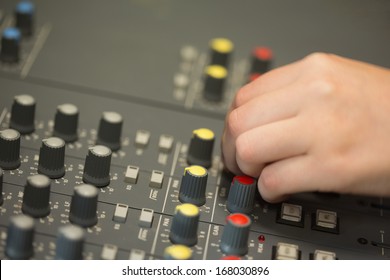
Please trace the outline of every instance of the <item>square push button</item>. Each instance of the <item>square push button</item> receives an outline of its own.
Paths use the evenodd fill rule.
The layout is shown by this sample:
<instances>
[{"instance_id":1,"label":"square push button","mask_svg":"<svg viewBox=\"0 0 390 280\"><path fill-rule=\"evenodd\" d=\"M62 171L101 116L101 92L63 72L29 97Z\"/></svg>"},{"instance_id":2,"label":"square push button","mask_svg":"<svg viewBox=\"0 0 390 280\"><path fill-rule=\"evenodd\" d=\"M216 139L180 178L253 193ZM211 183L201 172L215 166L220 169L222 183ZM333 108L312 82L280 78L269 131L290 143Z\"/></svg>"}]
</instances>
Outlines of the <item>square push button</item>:
<instances>
[{"instance_id":1,"label":"square push button","mask_svg":"<svg viewBox=\"0 0 390 280\"><path fill-rule=\"evenodd\" d=\"M336 254L333 252L319 250L315 250L314 254L313 255L313 259L316 260L336 260Z\"/></svg>"},{"instance_id":2,"label":"square push button","mask_svg":"<svg viewBox=\"0 0 390 280\"><path fill-rule=\"evenodd\" d=\"M146 208L142 208L138 223L140 227L149 228L152 226L154 215L154 210Z\"/></svg>"},{"instance_id":3,"label":"square push button","mask_svg":"<svg viewBox=\"0 0 390 280\"><path fill-rule=\"evenodd\" d=\"M294 226L303 227L304 225L302 206L293 204L286 203L282 203L280 209L278 213L277 222L280 223Z\"/></svg>"},{"instance_id":4,"label":"square push button","mask_svg":"<svg viewBox=\"0 0 390 280\"><path fill-rule=\"evenodd\" d=\"M125 223L127 218L128 209L128 205L117 203L119 204L116 204L115 210L113 218L113 221L120 223Z\"/></svg>"},{"instance_id":5,"label":"square push button","mask_svg":"<svg viewBox=\"0 0 390 280\"><path fill-rule=\"evenodd\" d=\"M166 135L164 134L160 136L159 140L159 144L158 144L160 152L169 153L172 149L173 144L174 140L173 136L169 135Z\"/></svg>"},{"instance_id":6,"label":"square push button","mask_svg":"<svg viewBox=\"0 0 390 280\"><path fill-rule=\"evenodd\" d=\"M106 260L115 260L118 250L117 246L110 244L104 244L101 254L101 259Z\"/></svg>"},{"instance_id":7,"label":"square push button","mask_svg":"<svg viewBox=\"0 0 390 280\"><path fill-rule=\"evenodd\" d=\"M149 186L153 188L162 188L163 181L164 177L164 172L156 170L153 170L152 172L150 181Z\"/></svg>"},{"instance_id":8,"label":"square push button","mask_svg":"<svg viewBox=\"0 0 390 280\"><path fill-rule=\"evenodd\" d=\"M326 232L338 234L339 232L339 219L336 212L332 211L322 210L318 209L314 215L313 213L312 220L312 229L320 231L324 231Z\"/></svg>"},{"instance_id":9,"label":"square push button","mask_svg":"<svg viewBox=\"0 0 390 280\"><path fill-rule=\"evenodd\" d=\"M126 183L135 184L137 183L139 172L139 167L130 165L128 165L126 170L125 177L125 181Z\"/></svg>"},{"instance_id":10,"label":"square push button","mask_svg":"<svg viewBox=\"0 0 390 280\"><path fill-rule=\"evenodd\" d=\"M145 251L137 249L132 249L130 253L129 258L131 260L144 260L146 255L145 252Z\"/></svg>"},{"instance_id":11,"label":"square push button","mask_svg":"<svg viewBox=\"0 0 390 280\"><path fill-rule=\"evenodd\" d=\"M150 132L145 130L138 130L136 133L135 142L135 146L139 148L146 148L147 144L148 145L150 138Z\"/></svg>"},{"instance_id":12,"label":"square push button","mask_svg":"<svg viewBox=\"0 0 390 280\"><path fill-rule=\"evenodd\" d=\"M286 243L279 242L275 248L273 249L275 250L274 255L274 259L279 260L296 260L300 259L300 253L298 245Z\"/></svg>"}]
</instances>

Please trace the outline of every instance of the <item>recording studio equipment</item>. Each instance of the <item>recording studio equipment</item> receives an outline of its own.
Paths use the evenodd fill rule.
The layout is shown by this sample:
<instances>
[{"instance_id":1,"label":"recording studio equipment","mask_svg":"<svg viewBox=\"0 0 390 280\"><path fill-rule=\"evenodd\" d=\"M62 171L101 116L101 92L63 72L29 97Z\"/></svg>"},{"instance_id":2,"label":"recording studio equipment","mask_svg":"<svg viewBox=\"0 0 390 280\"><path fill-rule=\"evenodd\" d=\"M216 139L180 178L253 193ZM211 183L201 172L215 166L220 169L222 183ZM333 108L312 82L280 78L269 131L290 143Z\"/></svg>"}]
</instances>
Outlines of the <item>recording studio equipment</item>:
<instances>
[{"instance_id":1,"label":"recording studio equipment","mask_svg":"<svg viewBox=\"0 0 390 280\"><path fill-rule=\"evenodd\" d=\"M256 178L231 174L224 169L220 149L220 144L225 116L235 93L244 85L274 68L295 61L314 51L332 52L390 68L389 1L285 1L281 0L205 1L78 0L20 1L3 0L0 6L0 259L173 259L390 259L390 198L385 198L316 193L296 194L280 204L270 204L262 200L257 190Z\"/></svg>"}]
</instances>

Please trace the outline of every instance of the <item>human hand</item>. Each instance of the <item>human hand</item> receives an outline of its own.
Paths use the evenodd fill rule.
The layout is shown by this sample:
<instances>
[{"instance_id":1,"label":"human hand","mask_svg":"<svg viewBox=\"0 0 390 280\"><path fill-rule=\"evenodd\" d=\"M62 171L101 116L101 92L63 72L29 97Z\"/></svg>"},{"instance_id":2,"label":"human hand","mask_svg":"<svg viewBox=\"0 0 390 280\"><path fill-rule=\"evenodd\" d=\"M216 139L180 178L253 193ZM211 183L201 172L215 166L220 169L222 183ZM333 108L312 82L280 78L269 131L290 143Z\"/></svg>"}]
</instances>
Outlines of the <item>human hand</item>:
<instances>
[{"instance_id":1,"label":"human hand","mask_svg":"<svg viewBox=\"0 0 390 280\"><path fill-rule=\"evenodd\" d=\"M310 191L333 192L367 195L390 196L390 70L330 54L314 53L297 62L272 70L241 89L236 95L226 119L224 133L222 139L222 151L226 168L237 174L243 173L255 177L259 177L258 186L260 193L264 199L270 202L280 201L290 194Z\"/></svg>"}]
</instances>

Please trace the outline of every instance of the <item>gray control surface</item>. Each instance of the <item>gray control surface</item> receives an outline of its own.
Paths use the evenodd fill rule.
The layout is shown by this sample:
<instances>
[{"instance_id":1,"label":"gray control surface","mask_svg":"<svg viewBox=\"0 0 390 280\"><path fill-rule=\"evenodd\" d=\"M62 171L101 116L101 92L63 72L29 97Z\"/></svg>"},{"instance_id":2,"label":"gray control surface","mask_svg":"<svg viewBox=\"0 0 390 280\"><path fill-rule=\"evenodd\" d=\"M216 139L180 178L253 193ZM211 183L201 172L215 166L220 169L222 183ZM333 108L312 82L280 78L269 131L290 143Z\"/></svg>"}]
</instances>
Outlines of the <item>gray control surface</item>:
<instances>
[{"instance_id":1,"label":"gray control surface","mask_svg":"<svg viewBox=\"0 0 390 280\"><path fill-rule=\"evenodd\" d=\"M27 178L38 173L39 155L43 140L53 136L58 105L72 104L70 115L79 117L66 131L73 131L77 125L77 138L73 133L65 143L65 176L51 179L50 214L42 218L34 218L33 251L19 253L33 259L56 259L56 239L60 228L68 224L74 187L85 183L84 168L89 148L98 145L99 122L104 112L114 112L122 117L119 149L112 150L108 185L98 187L97 223L86 228L83 237L82 259L162 259L165 248L173 244L169 237L176 206L182 204L179 200L180 184L186 167L190 141L196 129L207 128L213 131L215 138L207 182L205 203L199 207L197 244L191 247L193 259L219 259L225 256L219 247L229 211L226 207L232 176L224 172L219 148L226 110L236 90L248 81L252 49L258 46L268 46L273 52L272 68L301 58L314 51L331 52L390 68L389 2L384 0L348 1L249 1L137 1L79 1L37 1L34 30L30 37L21 40L19 63L0 62L0 130L9 129L15 96L28 95L35 99L34 132L20 135L20 166L3 171L2 196L3 202L0 206L0 259L7 259L7 233L13 216L22 214L23 195ZM282 204L269 205L256 194L249 233L247 253L240 257L244 259L390 259L390 199L313 193L294 195ZM220 37L233 41L234 50L226 67L228 74L222 100L218 102L206 101L202 95L204 70L210 59L209 40ZM0 2L0 31L14 24L13 10L17 1ZM91 174L100 175L99 166Z\"/></svg>"}]
</instances>

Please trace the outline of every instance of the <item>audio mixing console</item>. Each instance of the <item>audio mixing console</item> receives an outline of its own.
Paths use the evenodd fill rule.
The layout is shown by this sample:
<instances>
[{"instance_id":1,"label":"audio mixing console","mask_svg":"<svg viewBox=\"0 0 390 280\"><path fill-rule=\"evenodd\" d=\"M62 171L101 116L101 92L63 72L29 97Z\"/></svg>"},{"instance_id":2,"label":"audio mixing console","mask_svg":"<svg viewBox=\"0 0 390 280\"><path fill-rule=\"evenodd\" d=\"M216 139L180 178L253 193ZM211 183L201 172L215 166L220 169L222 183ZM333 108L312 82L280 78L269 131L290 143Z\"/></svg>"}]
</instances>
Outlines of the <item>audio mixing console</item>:
<instances>
[{"instance_id":1,"label":"audio mixing console","mask_svg":"<svg viewBox=\"0 0 390 280\"><path fill-rule=\"evenodd\" d=\"M255 179L245 176L235 176L224 170L219 146L225 113L234 94L242 86L270 69L298 59L314 51L326 51L390 67L389 2L384 0L346 1L265 1L224 1L134 0L102 1L6 1L0 1L0 259L236 259L390 259L390 198L382 198L314 193L297 194L281 204L267 204L258 194Z\"/></svg>"}]
</instances>

